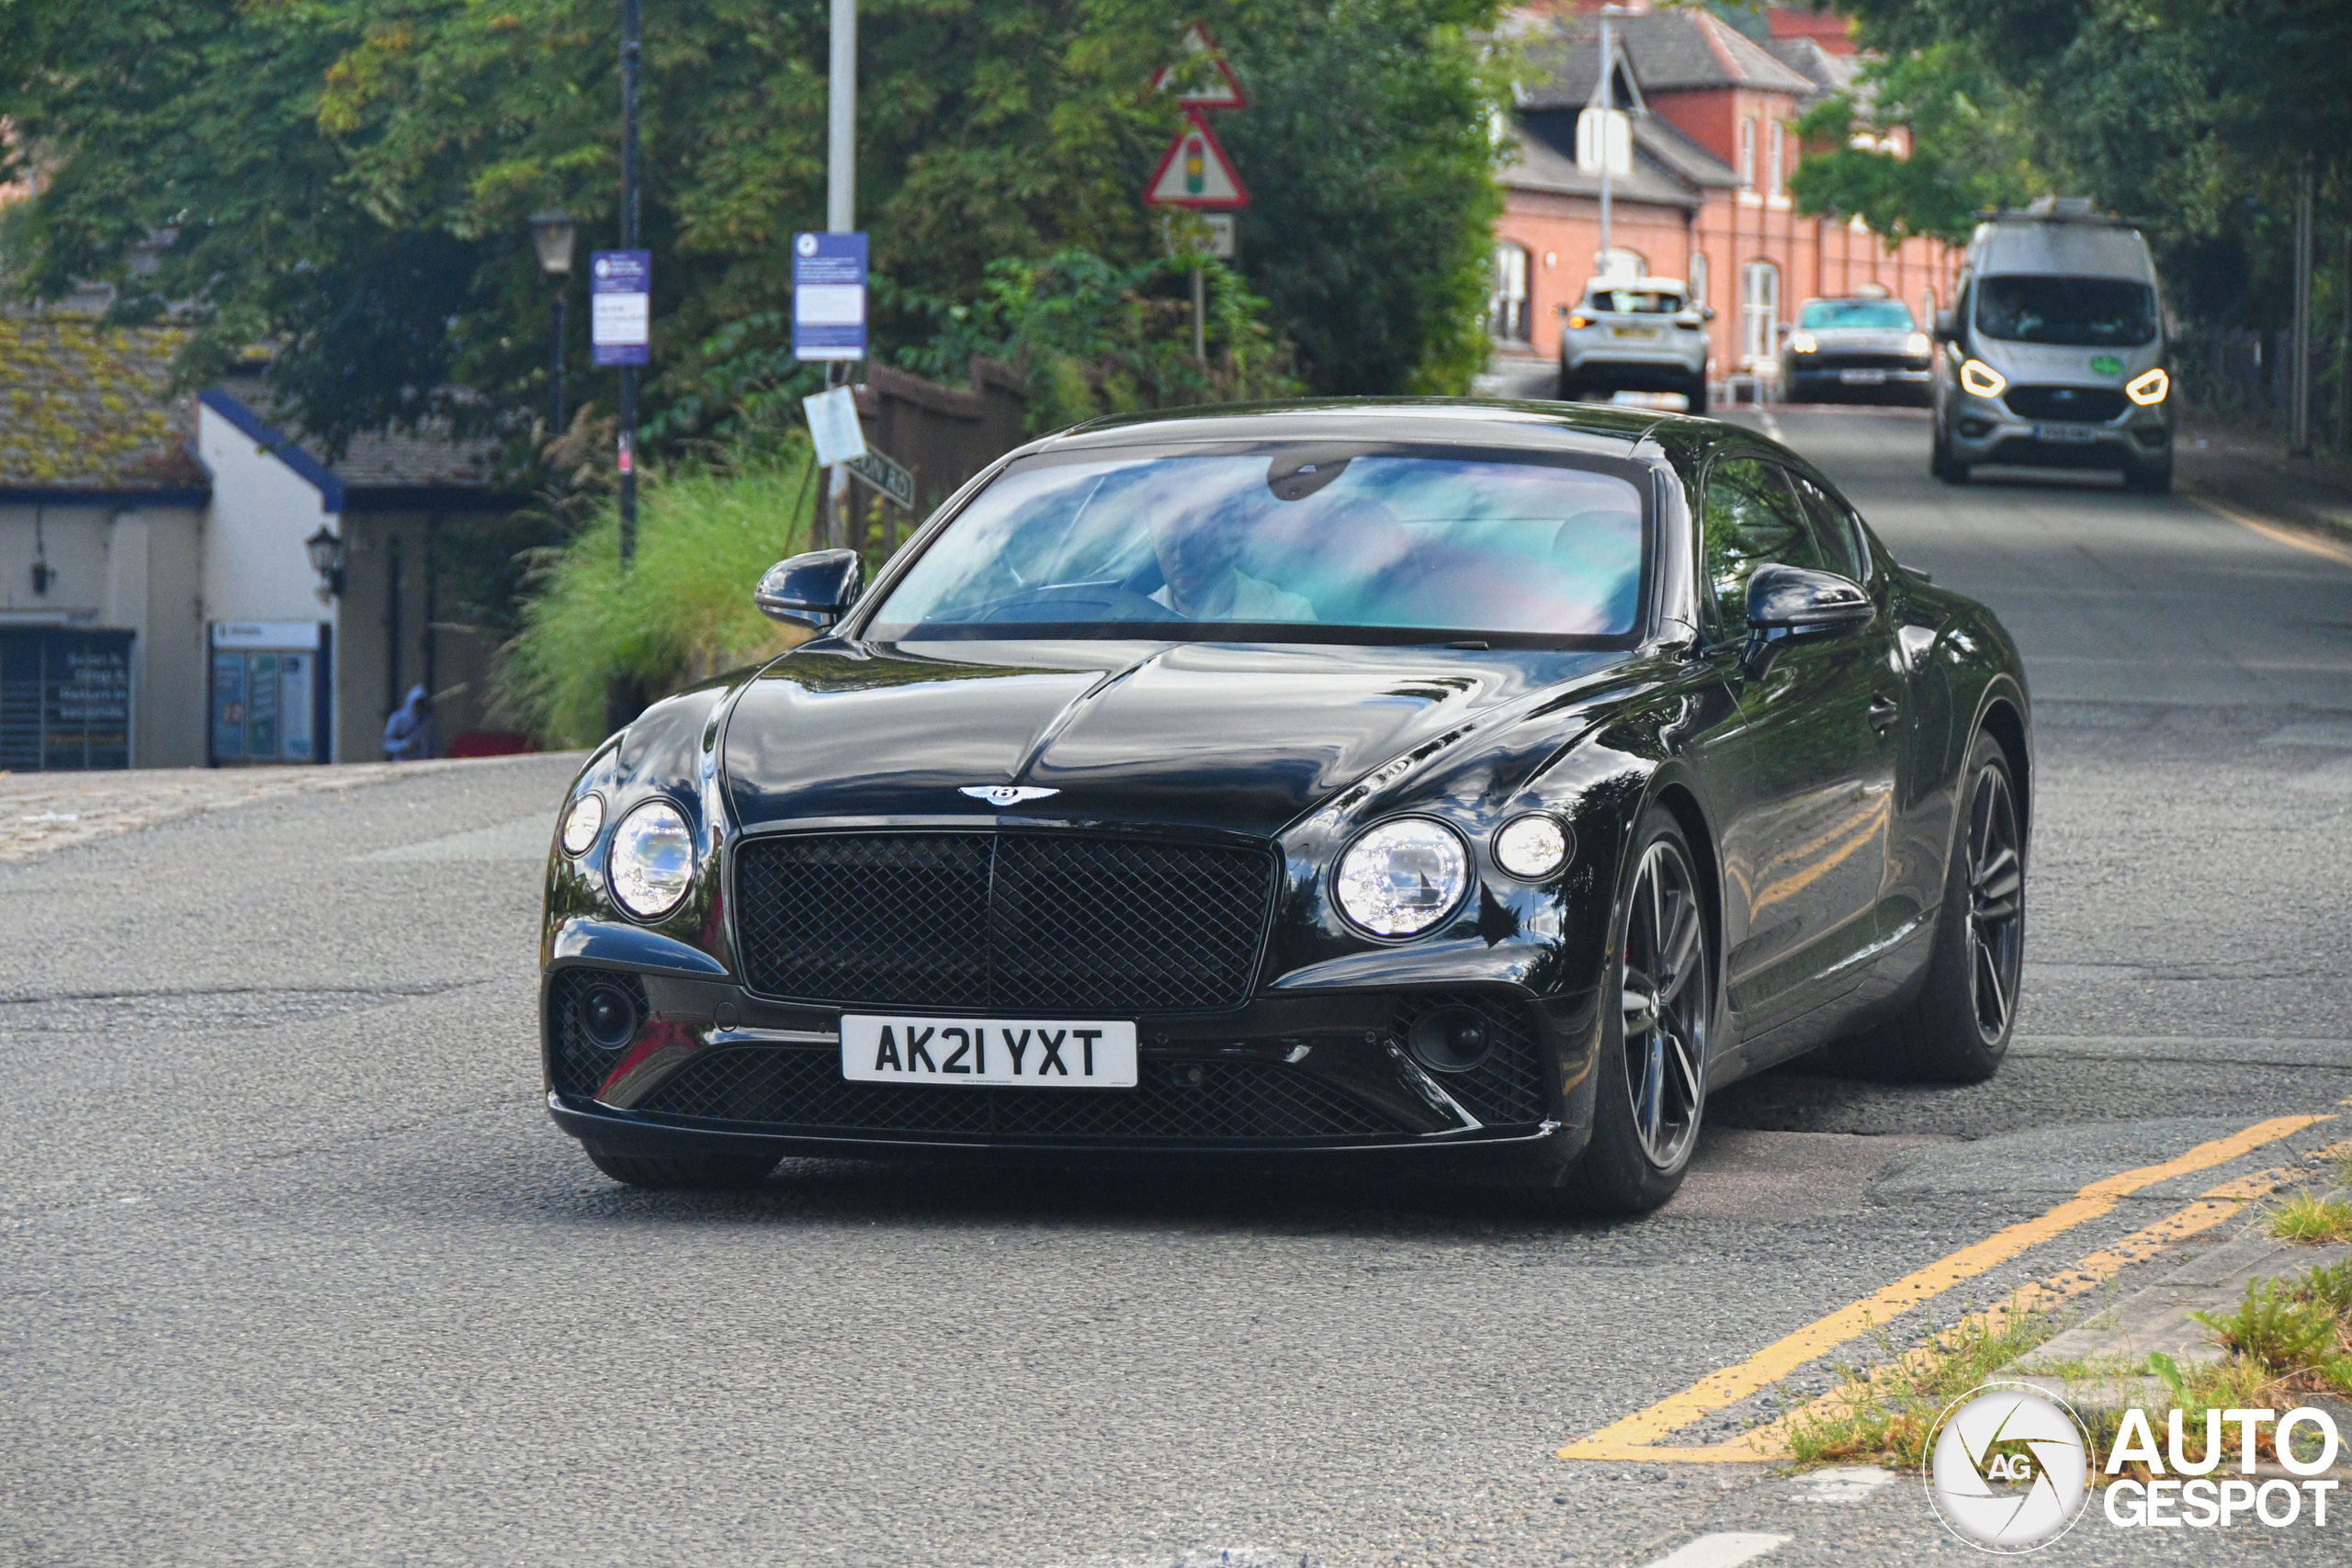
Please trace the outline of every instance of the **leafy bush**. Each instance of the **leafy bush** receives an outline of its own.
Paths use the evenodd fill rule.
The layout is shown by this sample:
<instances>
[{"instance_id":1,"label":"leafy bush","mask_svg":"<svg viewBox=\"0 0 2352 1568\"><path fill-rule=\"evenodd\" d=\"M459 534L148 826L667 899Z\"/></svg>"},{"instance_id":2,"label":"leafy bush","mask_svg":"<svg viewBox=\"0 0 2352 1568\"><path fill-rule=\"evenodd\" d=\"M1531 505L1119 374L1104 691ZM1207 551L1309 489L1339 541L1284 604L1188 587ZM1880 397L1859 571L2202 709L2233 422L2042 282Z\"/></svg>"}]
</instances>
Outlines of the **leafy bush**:
<instances>
[{"instance_id":1,"label":"leafy bush","mask_svg":"<svg viewBox=\"0 0 2352 1568\"><path fill-rule=\"evenodd\" d=\"M651 698L717 672L772 657L792 644L793 636L755 611L749 596L760 574L782 557L808 547L816 491L812 464L804 441L774 458L704 465L644 475L635 564L626 575L619 565L617 506L608 499L569 543L537 553L520 632L503 651L499 678L500 708L551 746L589 745L605 734L607 682L619 675Z\"/></svg>"}]
</instances>

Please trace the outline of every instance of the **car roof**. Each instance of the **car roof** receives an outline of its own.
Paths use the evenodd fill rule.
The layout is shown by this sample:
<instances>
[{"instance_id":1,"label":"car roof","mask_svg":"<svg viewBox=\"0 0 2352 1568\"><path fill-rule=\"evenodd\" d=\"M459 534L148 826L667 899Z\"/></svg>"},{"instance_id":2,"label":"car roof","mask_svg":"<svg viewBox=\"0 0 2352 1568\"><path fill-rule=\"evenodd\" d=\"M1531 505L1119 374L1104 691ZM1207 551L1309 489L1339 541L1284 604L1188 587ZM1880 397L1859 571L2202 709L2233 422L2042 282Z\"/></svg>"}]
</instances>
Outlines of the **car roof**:
<instances>
[{"instance_id":1,"label":"car roof","mask_svg":"<svg viewBox=\"0 0 2352 1568\"><path fill-rule=\"evenodd\" d=\"M1655 410L1597 404L1476 399L1393 398L1311 400L1250 404L1219 404L1097 418L1036 442L1023 451L1102 449L1268 441L1456 445L1586 453L1623 458L1666 426L1712 427L1716 423Z\"/></svg>"}]
</instances>

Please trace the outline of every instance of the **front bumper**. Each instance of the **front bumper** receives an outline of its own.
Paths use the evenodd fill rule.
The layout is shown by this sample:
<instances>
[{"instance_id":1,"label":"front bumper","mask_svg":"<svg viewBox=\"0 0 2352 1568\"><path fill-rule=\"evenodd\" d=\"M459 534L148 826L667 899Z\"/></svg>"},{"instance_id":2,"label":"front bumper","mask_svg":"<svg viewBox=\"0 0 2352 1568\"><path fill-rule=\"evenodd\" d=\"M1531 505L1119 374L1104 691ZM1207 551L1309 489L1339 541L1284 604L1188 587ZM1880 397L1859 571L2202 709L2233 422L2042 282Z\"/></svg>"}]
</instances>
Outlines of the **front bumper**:
<instances>
[{"instance_id":1,"label":"front bumper","mask_svg":"<svg viewBox=\"0 0 2352 1568\"><path fill-rule=\"evenodd\" d=\"M1223 1163L1339 1159L1470 1166L1536 1181L1566 1172L1589 1139L1600 1019L1591 992L1565 1001L1539 999L1515 986L1375 988L1262 997L1221 1016L1138 1017L1140 1084L1134 1089L1046 1089L852 1084L840 1072L839 1010L768 1002L719 977L558 959L542 987L543 1050L549 1112L562 1130L602 1150L647 1155L759 1150L787 1154L935 1158L960 1155L1164 1156ZM1415 1061L1408 1045L1414 1021L1438 1007L1469 1007L1491 1022L1488 1058L1468 1073L1438 1073ZM626 1044L605 1051L587 1041L572 1011L583 986L621 984L639 998L641 1022Z\"/></svg>"},{"instance_id":2,"label":"front bumper","mask_svg":"<svg viewBox=\"0 0 2352 1568\"><path fill-rule=\"evenodd\" d=\"M1830 399L1893 395L1924 400L1932 391L1933 371L1928 360L1892 366L1880 359L1859 359L1826 354L1805 355L1790 355L1783 358L1790 391L1797 400L1826 400Z\"/></svg>"},{"instance_id":3,"label":"front bumper","mask_svg":"<svg viewBox=\"0 0 2352 1568\"><path fill-rule=\"evenodd\" d=\"M2170 462L2173 435L2164 405L2132 406L2112 420L2093 423L2039 421L2018 415L2002 401L1958 390L1942 422L1947 452L1959 463L2091 469L2131 469Z\"/></svg>"}]
</instances>

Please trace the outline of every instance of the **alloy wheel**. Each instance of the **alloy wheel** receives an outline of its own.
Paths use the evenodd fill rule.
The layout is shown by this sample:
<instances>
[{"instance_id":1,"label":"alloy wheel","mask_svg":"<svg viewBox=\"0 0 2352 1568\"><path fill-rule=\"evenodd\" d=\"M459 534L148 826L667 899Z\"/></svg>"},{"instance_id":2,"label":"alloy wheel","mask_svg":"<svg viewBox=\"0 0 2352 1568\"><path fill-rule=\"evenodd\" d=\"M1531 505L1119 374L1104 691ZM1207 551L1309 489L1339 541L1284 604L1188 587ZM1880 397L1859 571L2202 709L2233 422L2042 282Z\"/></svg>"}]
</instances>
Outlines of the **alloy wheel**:
<instances>
[{"instance_id":1,"label":"alloy wheel","mask_svg":"<svg viewBox=\"0 0 2352 1568\"><path fill-rule=\"evenodd\" d=\"M1969 953L1971 994L1979 1034L1987 1044L1997 1044L2007 1034L2017 1000L2021 958L2023 880L2015 802L2007 779L1998 768L1987 766L1978 773L1972 793L1968 816Z\"/></svg>"},{"instance_id":2,"label":"alloy wheel","mask_svg":"<svg viewBox=\"0 0 2352 1568\"><path fill-rule=\"evenodd\" d=\"M1690 864L1677 845L1662 839L1645 851L1636 874L1625 927L1622 993L1626 1078L1635 1134L1649 1163L1664 1172L1678 1169L1688 1157L1696 1136L1702 1103L1708 1022L1712 1016L1712 980L1702 912Z\"/></svg>"}]
</instances>

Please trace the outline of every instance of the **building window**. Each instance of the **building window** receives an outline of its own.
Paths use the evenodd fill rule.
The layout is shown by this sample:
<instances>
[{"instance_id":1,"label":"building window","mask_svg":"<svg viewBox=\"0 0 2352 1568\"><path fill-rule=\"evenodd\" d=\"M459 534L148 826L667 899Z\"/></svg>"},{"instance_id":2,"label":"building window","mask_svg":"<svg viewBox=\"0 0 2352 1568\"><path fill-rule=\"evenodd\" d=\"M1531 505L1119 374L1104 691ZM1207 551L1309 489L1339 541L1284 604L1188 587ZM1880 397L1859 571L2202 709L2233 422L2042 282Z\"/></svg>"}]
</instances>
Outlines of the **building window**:
<instances>
[{"instance_id":1,"label":"building window","mask_svg":"<svg viewBox=\"0 0 2352 1568\"><path fill-rule=\"evenodd\" d=\"M1771 262L1758 260L1745 265L1742 276L1742 364L1748 367L1772 360L1777 353L1776 328L1779 318L1781 289L1780 269Z\"/></svg>"},{"instance_id":2,"label":"building window","mask_svg":"<svg viewBox=\"0 0 2352 1568\"><path fill-rule=\"evenodd\" d=\"M1750 118L1742 119L1739 124L1737 152L1737 176L1739 187L1743 190L1753 190L1756 183L1756 121Z\"/></svg>"},{"instance_id":3,"label":"building window","mask_svg":"<svg viewBox=\"0 0 2352 1568\"><path fill-rule=\"evenodd\" d=\"M1493 252L1493 271L1490 290L1488 329L1494 339L1521 343L1532 341L1529 309L1529 253L1519 245L1506 243L1498 244Z\"/></svg>"},{"instance_id":4,"label":"building window","mask_svg":"<svg viewBox=\"0 0 2352 1568\"><path fill-rule=\"evenodd\" d=\"M1767 137L1767 193L1770 197L1777 198L1782 196L1784 180L1784 133L1782 122L1776 118L1769 122Z\"/></svg>"}]
</instances>

